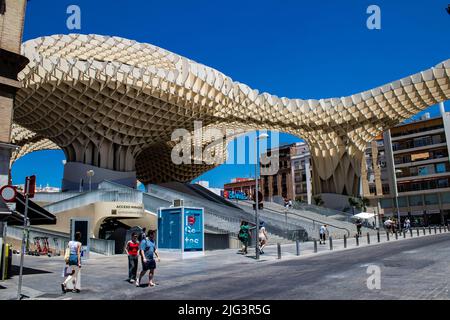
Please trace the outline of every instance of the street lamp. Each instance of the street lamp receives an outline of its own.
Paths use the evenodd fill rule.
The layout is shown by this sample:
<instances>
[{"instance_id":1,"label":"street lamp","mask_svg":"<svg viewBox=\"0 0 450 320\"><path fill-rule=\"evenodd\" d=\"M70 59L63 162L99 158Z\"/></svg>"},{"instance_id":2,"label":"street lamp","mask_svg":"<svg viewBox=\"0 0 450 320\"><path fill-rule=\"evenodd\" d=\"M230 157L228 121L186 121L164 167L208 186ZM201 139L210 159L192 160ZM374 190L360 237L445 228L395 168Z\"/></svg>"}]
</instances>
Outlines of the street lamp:
<instances>
[{"instance_id":1,"label":"street lamp","mask_svg":"<svg viewBox=\"0 0 450 320\"><path fill-rule=\"evenodd\" d=\"M92 178L95 174L94 170L89 170L87 171L87 175L89 178L89 190L91 193L91 180Z\"/></svg>"},{"instance_id":2,"label":"street lamp","mask_svg":"<svg viewBox=\"0 0 450 320\"><path fill-rule=\"evenodd\" d=\"M257 170L259 166L258 142L260 140L268 138L270 136L266 133L262 133L255 139L256 151L256 156L255 177L255 203L256 201L255 208L255 216L256 230L255 243L255 247L256 259L259 260L260 255L258 243L259 220L258 209L259 204L258 197L258 179Z\"/></svg>"},{"instance_id":3,"label":"street lamp","mask_svg":"<svg viewBox=\"0 0 450 320\"><path fill-rule=\"evenodd\" d=\"M398 196L397 177L397 173L402 173L402 170L398 169L396 169L394 174L393 176L394 192L395 206L396 206L398 222L398 230L402 231L401 230L401 224L399 207L398 200Z\"/></svg>"}]
</instances>

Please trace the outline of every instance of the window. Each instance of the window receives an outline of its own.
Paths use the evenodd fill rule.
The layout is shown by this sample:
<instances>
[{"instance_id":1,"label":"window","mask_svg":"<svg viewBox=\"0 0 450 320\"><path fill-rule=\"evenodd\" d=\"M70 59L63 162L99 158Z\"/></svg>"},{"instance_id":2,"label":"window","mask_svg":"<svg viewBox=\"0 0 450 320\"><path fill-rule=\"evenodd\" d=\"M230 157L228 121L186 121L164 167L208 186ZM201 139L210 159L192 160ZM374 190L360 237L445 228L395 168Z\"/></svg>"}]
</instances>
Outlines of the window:
<instances>
[{"instance_id":1,"label":"window","mask_svg":"<svg viewBox=\"0 0 450 320\"><path fill-rule=\"evenodd\" d=\"M450 203L450 192L443 192L445 193L441 193L441 197L442 203Z\"/></svg>"},{"instance_id":2,"label":"window","mask_svg":"<svg viewBox=\"0 0 450 320\"><path fill-rule=\"evenodd\" d=\"M446 179L439 179L438 182L438 188L444 188L448 187L448 180Z\"/></svg>"},{"instance_id":3,"label":"window","mask_svg":"<svg viewBox=\"0 0 450 320\"><path fill-rule=\"evenodd\" d=\"M406 207L408 206L407 201L407 197L399 197L398 199L398 203L399 207Z\"/></svg>"},{"instance_id":4,"label":"window","mask_svg":"<svg viewBox=\"0 0 450 320\"><path fill-rule=\"evenodd\" d=\"M444 163L439 163L441 164L436 164L436 172L438 173L442 173L446 172L446 167Z\"/></svg>"},{"instance_id":5,"label":"window","mask_svg":"<svg viewBox=\"0 0 450 320\"><path fill-rule=\"evenodd\" d=\"M393 204L392 199L382 199L381 198L380 203L381 208L389 208L393 207Z\"/></svg>"},{"instance_id":6,"label":"window","mask_svg":"<svg viewBox=\"0 0 450 320\"><path fill-rule=\"evenodd\" d=\"M425 204L428 205L434 205L439 203L438 196L437 194L429 194L425 195Z\"/></svg>"},{"instance_id":7,"label":"window","mask_svg":"<svg viewBox=\"0 0 450 320\"><path fill-rule=\"evenodd\" d=\"M409 196L409 200L410 206L419 206L423 205L422 196L420 195L416 196Z\"/></svg>"},{"instance_id":8,"label":"window","mask_svg":"<svg viewBox=\"0 0 450 320\"><path fill-rule=\"evenodd\" d=\"M6 8L6 4L5 0L0 0L0 13L1 15L5 14Z\"/></svg>"}]
</instances>

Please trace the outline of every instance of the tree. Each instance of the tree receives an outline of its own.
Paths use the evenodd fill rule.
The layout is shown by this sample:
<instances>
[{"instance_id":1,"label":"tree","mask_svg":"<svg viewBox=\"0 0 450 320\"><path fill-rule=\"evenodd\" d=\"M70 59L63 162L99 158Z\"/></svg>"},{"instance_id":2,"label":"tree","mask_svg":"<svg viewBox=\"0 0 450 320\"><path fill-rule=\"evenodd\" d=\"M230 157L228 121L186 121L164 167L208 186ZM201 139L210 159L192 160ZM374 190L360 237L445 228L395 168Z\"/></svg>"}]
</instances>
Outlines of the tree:
<instances>
[{"instance_id":1,"label":"tree","mask_svg":"<svg viewBox=\"0 0 450 320\"><path fill-rule=\"evenodd\" d=\"M353 214L354 216L354 209L356 208L360 210L366 211L368 206L370 205L370 201L368 198L359 196L357 197L349 197L348 200L349 204L352 208Z\"/></svg>"},{"instance_id":2,"label":"tree","mask_svg":"<svg viewBox=\"0 0 450 320\"><path fill-rule=\"evenodd\" d=\"M368 198L364 197L360 198L361 200L361 206L365 212L366 210L367 212L367 207L370 206L370 200Z\"/></svg>"},{"instance_id":3,"label":"tree","mask_svg":"<svg viewBox=\"0 0 450 320\"><path fill-rule=\"evenodd\" d=\"M322 196L318 195L314 197L314 199L315 205L320 206L321 206L325 203L324 202L321 197Z\"/></svg>"}]
</instances>

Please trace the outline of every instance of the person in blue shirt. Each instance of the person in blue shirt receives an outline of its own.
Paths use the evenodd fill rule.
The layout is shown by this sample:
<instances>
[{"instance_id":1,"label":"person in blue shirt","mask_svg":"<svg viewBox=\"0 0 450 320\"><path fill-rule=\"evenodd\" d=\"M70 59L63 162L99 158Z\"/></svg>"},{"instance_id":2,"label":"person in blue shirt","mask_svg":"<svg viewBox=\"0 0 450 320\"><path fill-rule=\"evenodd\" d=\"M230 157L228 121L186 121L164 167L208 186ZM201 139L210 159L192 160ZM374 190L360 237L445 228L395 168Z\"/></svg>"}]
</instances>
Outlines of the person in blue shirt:
<instances>
[{"instance_id":1,"label":"person in blue shirt","mask_svg":"<svg viewBox=\"0 0 450 320\"><path fill-rule=\"evenodd\" d=\"M156 249L155 238L155 232L150 229L146 238L141 241L140 246L139 254L142 260L142 270L139 277L136 281L136 286L139 287L142 278L148 270L149 272L149 286L153 287L155 285L154 281L153 283L154 271L156 267L156 263L154 257L155 255L160 263L160 259L158 253Z\"/></svg>"}]
</instances>

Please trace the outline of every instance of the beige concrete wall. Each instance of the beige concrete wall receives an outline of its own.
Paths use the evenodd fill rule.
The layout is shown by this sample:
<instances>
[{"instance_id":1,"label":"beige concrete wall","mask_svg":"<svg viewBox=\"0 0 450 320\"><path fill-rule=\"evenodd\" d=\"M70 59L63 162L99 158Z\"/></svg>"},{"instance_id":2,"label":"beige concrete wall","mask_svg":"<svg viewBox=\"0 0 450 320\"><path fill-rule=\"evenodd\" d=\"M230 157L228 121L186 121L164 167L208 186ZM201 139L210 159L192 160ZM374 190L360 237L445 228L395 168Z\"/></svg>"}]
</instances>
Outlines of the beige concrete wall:
<instances>
[{"instance_id":1,"label":"beige concrete wall","mask_svg":"<svg viewBox=\"0 0 450 320\"><path fill-rule=\"evenodd\" d=\"M0 15L0 48L19 54L22 40L23 28L26 4L26 0L6 0L6 11L4 15Z\"/></svg>"},{"instance_id":2,"label":"beige concrete wall","mask_svg":"<svg viewBox=\"0 0 450 320\"><path fill-rule=\"evenodd\" d=\"M96 202L98 203L88 205L62 212L56 214L57 220L57 225L39 226L40 228L59 232L70 233L70 218L86 218L90 219L90 224L89 237L98 238L100 226L106 218L112 217L116 218L128 226L144 226L148 229L157 230L157 215L145 211L142 204L123 202ZM116 210L116 214L112 215L112 210Z\"/></svg>"},{"instance_id":3,"label":"beige concrete wall","mask_svg":"<svg viewBox=\"0 0 450 320\"><path fill-rule=\"evenodd\" d=\"M5 97L0 95L0 142L9 143L10 141L11 128L12 118L13 99Z\"/></svg>"}]
</instances>

